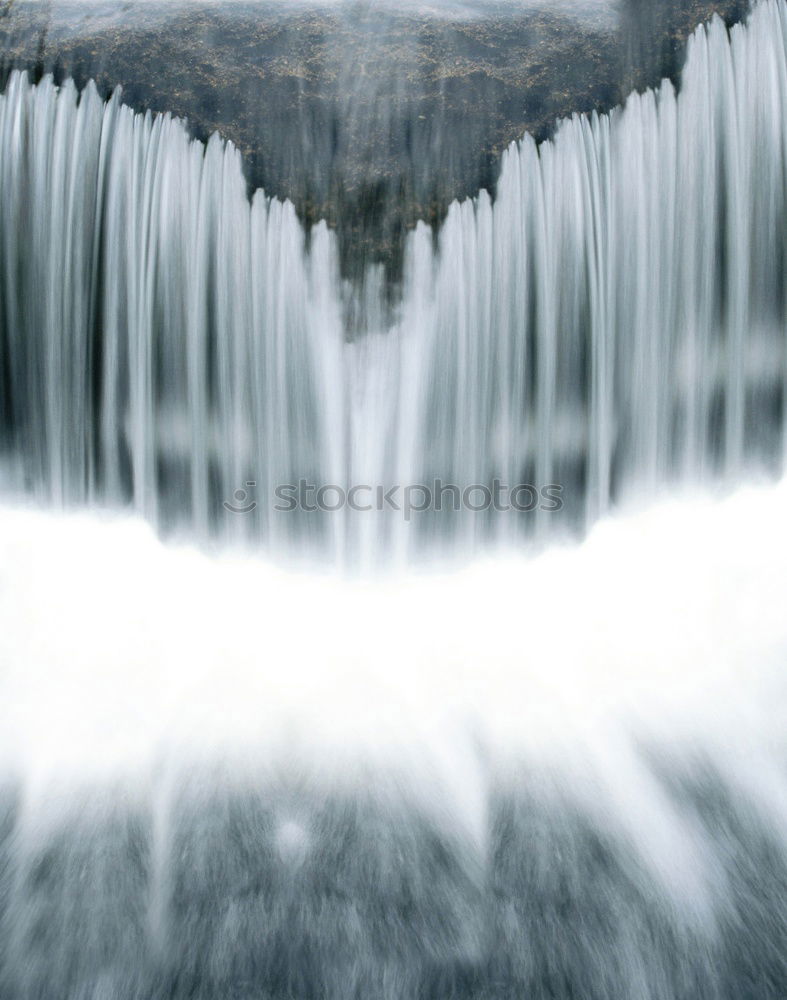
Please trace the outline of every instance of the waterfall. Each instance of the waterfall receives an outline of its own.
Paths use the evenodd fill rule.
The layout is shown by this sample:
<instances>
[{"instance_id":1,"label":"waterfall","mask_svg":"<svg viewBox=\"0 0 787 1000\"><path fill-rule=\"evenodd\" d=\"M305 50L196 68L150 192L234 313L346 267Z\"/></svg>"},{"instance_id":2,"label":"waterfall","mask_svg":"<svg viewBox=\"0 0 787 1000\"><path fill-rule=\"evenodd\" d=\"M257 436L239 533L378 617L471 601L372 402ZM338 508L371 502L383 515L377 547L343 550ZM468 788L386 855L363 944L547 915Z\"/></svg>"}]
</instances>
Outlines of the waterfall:
<instances>
[{"instance_id":1,"label":"waterfall","mask_svg":"<svg viewBox=\"0 0 787 1000\"><path fill-rule=\"evenodd\" d=\"M787 996L787 531L787 479L783 478L787 440L787 0L763 0L729 33L717 17L691 38L679 91L667 81L607 115L574 116L541 146L527 135L504 153L497 190L452 205L438 233L421 222L408 236L401 276L377 262L347 278L338 237L325 222L305 228L291 203L248 191L240 151L216 136L203 145L174 117L135 113L115 95L13 73L0 100L0 1000L776 1000ZM580 545L545 545L569 533Z\"/></svg>"},{"instance_id":2,"label":"waterfall","mask_svg":"<svg viewBox=\"0 0 787 1000\"><path fill-rule=\"evenodd\" d=\"M331 473L330 400L325 400L321 380L338 348L338 313L329 289L334 277L333 247L324 226L311 233L311 253L305 254L305 236L289 204L266 199L261 191L248 203L238 152L215 137L206 147L189 140L182 124L167 117L139 116L121 104L119 92L104 106L92 85L79 97L69 82L58 91L47 78L35 88L15 73L0 106L3 273L2 313L3 445L10 472L51 503L127 502L149 519L166 518L172 505L199 532L207 531L225 499L253 476L263 489L301 474L326 481ZM258 508L259 531L270 536L264 508ZM318 310L320 337L312 336Z\"/></svg>"},{"instance_id":3,"label":"waterfall","mask_svg":"<svg viewBox=\"0 0 787 1000\"><path fill-rule=\"evenodd\" d=\"M528 136L506 153L495 204L484 192L474 202L455 203L442 230L429 320L425 386L413 481L488 482L564 483L566 500L585 523L592 523L617 500L638 490L652 496L666 484L715 478L736 482L748 471L781 468L785 438L783 397L787 364L785 332L785 197L787 193L787 7L782 2L758 5L747 24L728 31L717 18L691 38L679 97L668 81L658 90L635 95L609 116L576 117L563 123L554 140L537 147ZM468 532L485 527L465 512ZM491 529L511 528L501 515Z\"/></svg>"},{"instance_id":4,"label":"waterfall","mask_svg":"<svg viewBox=\"0 0 787 1000\"><path fill-rule=\"evenodd\" d=\"M13 74L0 103L0 433L3 488L57 505L129 506L163 528L259 544L274 552L320 552L337 561L412 558L437 546L447 551L586 528L621 500L685 482L730 481L781 470L785 449L786 310L787 4L766 0L729 34L718 17L691 38L681 85L635 95L611 114L574 117L539 147L527 136L504 155L496 201L485 194L452 206L437 240L423 223L409 236L400 301L392 314L373 268L359 287L341 287L335 236L321 223L305 233L289 204L246 193L239 152L214 136L206 146L190 140L181 121L132 113L116 94L104 105L91 84L82 92ZM490 491L494 483L562 489L560 510L426 509L403 518L402 512L276 510L276 488L301 482L340 489L442 484Z\"/></svg>"}]
</instances>

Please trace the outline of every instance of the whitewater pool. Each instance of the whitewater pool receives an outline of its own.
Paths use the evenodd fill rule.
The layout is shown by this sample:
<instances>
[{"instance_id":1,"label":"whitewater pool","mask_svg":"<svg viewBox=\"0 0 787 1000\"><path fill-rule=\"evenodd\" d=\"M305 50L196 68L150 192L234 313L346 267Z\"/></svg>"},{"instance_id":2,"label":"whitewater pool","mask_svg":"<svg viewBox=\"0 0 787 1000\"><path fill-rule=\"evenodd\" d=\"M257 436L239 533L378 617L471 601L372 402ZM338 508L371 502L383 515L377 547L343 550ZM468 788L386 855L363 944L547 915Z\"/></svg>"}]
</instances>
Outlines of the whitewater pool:
<instances>
[{"instance_id":1,"label":"whitewater pool","mask_svg":"<svg viewBox=\"0 0 787 1000\"><path fill-rule=\"evenodd\" d=\"M143 521L5 508L0 515L0 760L3 776L0 899L5 945L0 957L3 997L54 996L47 984L62 983L62 997L472 996L695 997L771 996L785 969L781 939L787 916L787 774L785 770L787 623L787 483L717 498L687 497L599 524L583 545L555 548L534 559L482 560L452 574L425 573L362 581L287 572L257 560L162 545Z\"/></svg>"}]
</instances>

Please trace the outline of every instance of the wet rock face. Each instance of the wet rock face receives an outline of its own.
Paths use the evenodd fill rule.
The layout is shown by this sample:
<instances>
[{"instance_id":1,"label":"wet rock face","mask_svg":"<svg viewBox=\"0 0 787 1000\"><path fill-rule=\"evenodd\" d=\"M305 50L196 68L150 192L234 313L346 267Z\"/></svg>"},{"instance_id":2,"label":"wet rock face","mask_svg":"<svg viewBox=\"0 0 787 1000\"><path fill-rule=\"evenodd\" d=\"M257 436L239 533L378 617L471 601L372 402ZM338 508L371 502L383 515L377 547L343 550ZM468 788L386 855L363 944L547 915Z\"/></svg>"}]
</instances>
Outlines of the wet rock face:
<instances>
[{"instance_id":1,"label":"wet rock face","mask_svg":"<svg viewBox=\"0 0 787 1000\"><path fill-rule=\"evenodd\" d=\"M622 96L634 89L640 90L652 85L662 77L676 78L682 63L686 37L701 23L717 13L729 25L741 19L751 6L749 0L618 0L621 67L621 91Z\"/></svg>"},{"instance_id":2,"label":"wet rock face","mask_svg":"<svg viewBox=\"0 0 787 1000\"><path fill-rule=\"evenodd\" d=\"M397 13L363 3L299 6L267 2L89 3L79 0L7 0L0 8L0 47L4 70L23 65L36 74L73 75L79 84L93 77L105 94L122 84L126 101L137 109L169 112L188 119L193 135L202 138L217 130L242 150L250 188L264 187L268 193L292 199L305 222L324 218L338 230L345 275L356 277L369 261L382 263L394 284L400 273L404 236L419 218L438 224L451 200L494 187L501 151L527 130L544 139L557 119L577 111L604 110L617 103L632 86L642 87L678 70L685 36L701 20L715 10L730 20L740 16L745 0L624 0L577 10L571 4L488 3L475 12L448 5L425 10L418 5Z\"/></svg>"}]
</instances>

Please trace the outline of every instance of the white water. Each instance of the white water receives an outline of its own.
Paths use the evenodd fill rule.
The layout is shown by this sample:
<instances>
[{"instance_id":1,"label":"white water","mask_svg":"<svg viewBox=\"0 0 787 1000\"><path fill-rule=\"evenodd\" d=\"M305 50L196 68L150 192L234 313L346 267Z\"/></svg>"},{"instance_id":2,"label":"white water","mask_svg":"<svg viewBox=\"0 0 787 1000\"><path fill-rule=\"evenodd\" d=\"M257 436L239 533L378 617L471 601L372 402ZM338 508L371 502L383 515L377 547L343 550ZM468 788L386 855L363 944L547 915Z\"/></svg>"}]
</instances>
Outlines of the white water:
<instances>
[{"instance_id":1,"label":"white water","mask_svg":"<svg viewBox=\"0 0 787 1000\"><path fill-rule=\"evenodd\" d=\"M787 485L740 492L722 503L689 498L598 525L583 546L555 549L533 560L493 560L451 575L404 576L370 585L288 573L252 558L211 558L191 548L164 546L143 522L4 509L0 518L0 652L0 754L7 778L22 777L29 809L72 809L74 790L130 781L145 797L199 762L231 761L232 781L263 783L280 768L320 777L324 792L364 779L392 781L403 795L441 813L483 850L486 800L493 785L537 762L543 782L556 772L574 795L628 833L667 881L699 880L710 860L696 856L674 806L667 806L641 752L651 746L679 770L707 754L727 781L784 834L787 813L785 657L787 653L787 534L783 522Z\"/></svg>"},{"instance_id":2,"label":"white water","mask_svg":"<svg viewBox=\"0 0 787 1000\"><path fill-rule=\"evenodd\" d=\"M0 104L0 234L4 469L9 485L52 503L129 504L154 523L261 544L279 554L320 551L332 561L412 559L438 545L448 552L591 524L622 498L684 482L738 482L752 472L781 470L785 448L785 170L787 166L787 5L767 0L730 37L718 19L692 38L680 97L667 82L608 116L572 119L539 151L528 137L507 152L495 204L485 195L452 207L434 254L430 231L422 224L410 238L401 307L391 329L381 302L365 302L366 331L345 344L335 240L322 224L306 239L290 206L256 196L248 206L238 152L214 138L204 151L175 120L134 116L116 97L104 107L91 86L78 103L74 87L32 86L16 74ZM276 513L273 489L301 478L318 485L433 483L564 485L564 513L424 515L406 525L400 515ZM224 511L238 489L253 493L257 509L241 517Z\"/></svg>"},{"instance_id":3,"label":"white water","mask_svg":"<svg viewBox=\"0 0 787 1000\"><path fill-rule=\"evenodd\" d=\"M274 847L278 880L264 912L242 918L255 936L273 923L293 866L314 863L330 885L336 873L320 852L334 849L322 810L363 790L381 813L380 872L353 897L356 907L376 898L375 878L408 871L390 838L424 817L482 887L494 876L501 796L549 810L558 838L566 803L604 837L646 890L647 906L699 945L702 983L726 976L704 965L735 921L736 878L723 825L739 815L787 863L787 775L785 771L787 603L787 485L740 492L722 503L690 497L596 526L583 546L553 550L534 560L487 561L455 575L393 578L373 585L290 574L251 558L211 558L193 549L164 546L140 520L109 520L5 508L0 514L0 753L3 788L18 788L18 805L2 883L9 907L12 984L34 982L37 974L109 976L117 996L135 996L126 962L148 967L126 942L111 962L94 952L117 918L130 927L143 907L145 948L169 948L168 961L185 962L172 942L197 912L177 916L178 851L207 850L221 866L233 836L251 837L251 852ZM273 811L270 829L253 826L200 847L204 822L225 815L217 790ZM701 779L708 766L734 803L721 826L678 787ZM130 859L104 868L139 823L147 845L143 884L125 885ZM82 914L49 955L39 950L32 929L45 914ZM210 896L209 925L216 934L225 905L239 907L245 892L226 874ZM526 849L560 875L573 873L574 858L551 846L541 830ZM466 904L457 954L477 962L476 904ZM331 963L363 961L369 944L344 942L316 973L321 981ZM295 880L304 915L317 905L317 929L326 918L317 887ZM644 961L632 936L620 952L626 969ZM750 930L756 960L776 926ZM643 970L647 997L671 997ZM618 917L628 912L614 881L609 902ZM588 868L577 870L575 892L591 891ZM429 881L434 877L413 858L409 877ZM536 879L529 907L553 891ZM465 905L452 875L448 907ZM243 954L243 938L231 937L221 948ZM48 852L59 859L50 876L41 869ZM287 917L288 935L311 934ZM759 882L744 904L760 906ZM241 862L248 878L261 859ZM657 964L683 961L656 951ZM592 928L593 948L609 948ZM86 889L77 872L91 872Z\"/></svg>"}]
</instances>

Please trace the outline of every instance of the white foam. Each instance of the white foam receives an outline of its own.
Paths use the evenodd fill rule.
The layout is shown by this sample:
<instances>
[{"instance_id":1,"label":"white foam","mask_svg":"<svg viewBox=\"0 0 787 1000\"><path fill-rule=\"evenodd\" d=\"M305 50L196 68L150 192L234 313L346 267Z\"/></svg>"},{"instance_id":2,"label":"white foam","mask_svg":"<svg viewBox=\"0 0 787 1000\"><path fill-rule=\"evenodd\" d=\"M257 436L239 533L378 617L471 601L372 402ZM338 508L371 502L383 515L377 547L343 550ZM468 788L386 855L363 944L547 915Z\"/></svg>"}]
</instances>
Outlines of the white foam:
<instances>
[{"instance_id":1,"label":"white foam","mask_svg":"<svg viewBox=\"0 0 787 1000\"><path fill-rule=\"evenodd\" d=\"M787 817L787 786L784 775L787 537L784 520L787 483L776 487L745 490L724 501L699 498L671 502L630 517L601 523L582 546L552 550L535 559L486 560L454 574L405 576L367 582L293 574L252 558L211 557L189 548L168 548L142 522L4 508L0 517L0 752L7 770L22 780L29 796L54 808L53 789L68 804L75 788L134 777L146 789L195 764L226 763L228 774L256 776L280 767L299 770L327 788L383 775L408 796L484 847L489 786L500 781L559 782L620 835L636 844L664 879L701 900L697 882L716 877L689 819L679 816L636 749L647 742L679 765L701 751L777 830ZM293 841L288 817L282 817L284 842Z\"/></svg>"}]
</instances>

